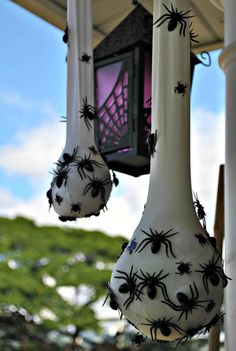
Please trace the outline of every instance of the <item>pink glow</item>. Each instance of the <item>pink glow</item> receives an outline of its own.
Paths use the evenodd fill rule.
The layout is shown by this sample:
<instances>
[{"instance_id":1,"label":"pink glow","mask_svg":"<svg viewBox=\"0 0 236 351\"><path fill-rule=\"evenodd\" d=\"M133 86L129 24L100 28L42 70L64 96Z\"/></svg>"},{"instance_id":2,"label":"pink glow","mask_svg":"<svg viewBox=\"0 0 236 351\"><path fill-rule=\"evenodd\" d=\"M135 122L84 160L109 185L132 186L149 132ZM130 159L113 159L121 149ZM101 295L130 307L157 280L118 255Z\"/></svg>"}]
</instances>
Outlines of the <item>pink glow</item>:
<instances>
[{"instance_id":1,"label":"pink glow","mask_svg":"<svg viewBox=\"0 0 236 351\"><path fill-rule=\"evenodd\" d=\"M97 69L96 72L96 89L97 97L96 95L97 103L97 108L99 109L105 101L113 89L119 75L122 63L120 62L116 62L118 63L111 64Z\"/></svg>"}]
</instances>

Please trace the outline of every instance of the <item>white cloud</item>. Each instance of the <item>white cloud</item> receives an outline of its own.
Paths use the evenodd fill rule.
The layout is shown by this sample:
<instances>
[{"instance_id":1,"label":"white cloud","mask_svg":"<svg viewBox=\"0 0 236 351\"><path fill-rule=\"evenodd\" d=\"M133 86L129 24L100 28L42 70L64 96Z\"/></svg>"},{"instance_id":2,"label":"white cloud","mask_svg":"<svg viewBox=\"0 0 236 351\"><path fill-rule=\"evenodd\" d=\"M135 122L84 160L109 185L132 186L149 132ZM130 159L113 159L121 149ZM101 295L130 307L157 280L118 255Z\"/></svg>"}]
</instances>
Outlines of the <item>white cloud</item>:
<instances>
[{"instance_id":1,"label":"white cloud","mask_svg":"<svg viewBox=\"0 0 236 351\"><path fill-rule=\"evenodd\" d=\"M60 153L64 146L65 138L65 128L63 128L62 123L54 122L48 122L35 129L29 130L22 130L18 132L14 144L3 145L0 149L1 156L0 161L0 166L6 173L11 174L22 175L38 181L40 179L45 176L48 171L52 167L52 163L56 161L60 155Z\"/></svg>"}]
</instances>

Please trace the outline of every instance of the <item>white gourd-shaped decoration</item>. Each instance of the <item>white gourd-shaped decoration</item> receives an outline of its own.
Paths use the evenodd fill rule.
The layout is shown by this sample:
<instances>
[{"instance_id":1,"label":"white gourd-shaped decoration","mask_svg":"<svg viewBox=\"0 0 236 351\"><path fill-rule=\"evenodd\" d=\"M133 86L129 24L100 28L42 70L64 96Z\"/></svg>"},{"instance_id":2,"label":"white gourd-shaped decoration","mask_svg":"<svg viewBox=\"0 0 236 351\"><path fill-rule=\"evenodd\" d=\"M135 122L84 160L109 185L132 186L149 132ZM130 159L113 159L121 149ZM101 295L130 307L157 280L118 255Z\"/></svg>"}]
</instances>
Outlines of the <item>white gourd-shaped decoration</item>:
<instances>
[{"instance_id":1,"label":"white gourd-shaped decoration","mask_svg":"<svg viewBox=\"0 0 236 351\"><path fill-rule=\"evenodd\" d=\"M65 147L59 159L56 164L50 190L47 193L49 203L59 215L59 219L63 221L94 215L99 215L101 209L105 207L110 195L112 183L109 170L95 145L94 134L94 118L96 118L96 111L94 107L94 80L92 38L92 17L91 0L68 0L67 5L67 28L63 40L68 43L67 68L67 130Z\"/></svg>"},{"instance_id":2,"label":"white gourd-shaped decoration","mask_svg":"<svg viewBox=\"0 0 236 351\"><path fill-rule=\"evenodd\" d=\"M220 309L224 287L227 285L228 278L223 272L222 259L209 235L200 224L193 205L190 171L190 32L189 19L192 15L188 8L189 0L155 0L154 5L152 95L152 151L149 190L146 206L141 219L130 241L119 258L113 270L109 286L110 307L119 310L133 326L156 342L165 342L177 340L186 340L201 332L206 332L221 319Z\"/></svg>"}]
</instances>

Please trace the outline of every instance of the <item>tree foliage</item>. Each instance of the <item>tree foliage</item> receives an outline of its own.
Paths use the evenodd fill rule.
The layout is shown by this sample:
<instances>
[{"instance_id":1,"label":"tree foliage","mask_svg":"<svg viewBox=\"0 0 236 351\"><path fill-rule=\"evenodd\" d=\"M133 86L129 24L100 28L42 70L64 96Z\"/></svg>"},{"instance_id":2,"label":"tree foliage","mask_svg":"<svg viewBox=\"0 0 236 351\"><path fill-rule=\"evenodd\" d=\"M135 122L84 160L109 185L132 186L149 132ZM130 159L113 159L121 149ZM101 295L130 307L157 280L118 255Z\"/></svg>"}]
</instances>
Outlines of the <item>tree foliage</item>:
<instances>
[{"instance_id":1,"label":"tree foliage","mask_svg":"<svg viewBox=\"0 0 236 351\"><path fill-rule=\"evenodd\" d=\"M72 344L81 331L88 329L99 330L99 325L91 304L106 294L108 281L111 273L112 265L117 259L124 237L110 237L98 231L89 232L81 229L62 228L49 226L37 227L33 221L20 217L13 220L0 217L0 325L1 343L8 346L8 350L15 349L34 350L33 345L41 344L40 350L53 350L53 343L49 340L50 333L57 332L63 337L70 335ZM79 300L81 293L80 287L86 287L90 292L89 298L83 303L76 304L66 300L58 291L60 287L73 287ZM69 332L69 326L73 326L73 333ZM60 350L58 344L56 350Z\"/></svg>"}]
</instances>

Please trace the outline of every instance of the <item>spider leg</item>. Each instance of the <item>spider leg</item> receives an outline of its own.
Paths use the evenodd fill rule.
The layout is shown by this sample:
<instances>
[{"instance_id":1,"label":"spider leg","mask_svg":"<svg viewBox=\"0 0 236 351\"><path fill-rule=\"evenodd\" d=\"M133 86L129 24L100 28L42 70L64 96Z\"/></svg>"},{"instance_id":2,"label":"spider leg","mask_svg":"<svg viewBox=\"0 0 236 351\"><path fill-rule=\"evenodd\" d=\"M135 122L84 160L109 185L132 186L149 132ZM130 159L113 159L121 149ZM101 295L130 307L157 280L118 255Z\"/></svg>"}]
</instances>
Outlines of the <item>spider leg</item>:
<instances>
[{"instance_id":1,"label":"spider leg","mask_svg":"<svg viewBox=\"0 0 236 351\"><path fill-rule=\"evenodd\" d=\"M91 127L91 124L88 118L85 116L84 119L86 125L89 131L90 131Z\"/></svg>"},{"instance_id":2,"label":"spider leg","mask_svg":"<svg viewBox=\"0 0 236 351\"><path fill-rule=\"evenodd\" d=\"M181 37L181 35L183 30L183 36L185 37L186 24L185 20L181 20L179 21L180 27L179 33Z\"/></svg>"},{"instance_id":3,"label":"spider leg","mask_svg":"<svg viewBox=\"0 0 236 351\"><path fill-rule=\"evenodd\" d=\"M208 277L205 273L203 276L203 284L207 294L209 294L208 278Z\"/></svg>"},{"instance_id":4,"label":"spider leg","mask_svg":"<svg viewBox=\"0 0 236 351\"><path fill-rule=\"evenodd\" d=\"M141 282L137 285L136 289L137 291L136 300L140 298L139 297L141 294L143 289L145 288L146 284L145 282Z\"/></svg>"},{"instance_id":5,"label":"spider leg","mask_svg":"<svg viewBox=\"0 0 236 351\"><path fill-rule=\"evenodd\" d=\"M159 287L160 287L160 288L162 292L163 297L167 300L169 299L167 292L167 290L165 284L161 282L160 282L155 285Z\"/></svg>"},{"instance_id":6,"label":"spider leg","mask_svg":"<svg viewBox=\"0 0 236 351\"><path fill-rule=\"evenodd\" d=\"M187 311L184 309L183 309L179 316L178 321L182 318L182 317L185 312L185 318L187 321L187 317L188 311Z\"/></svg>"},{"instance_id":7,"label":"spider leg","mask_svg":"<svg viewBox=\"0 0 236 351\"><path fill-rule=\"evenodd\" d=\"M172 246L171 242L167 239L166 238L164 242L163 240L163 244L165 245L166 254L169 259L169 255L168 250L169 248L170 252L175 259L176 257L173 252L172 247Z\"/></svg>"},{"instance_id":8,"label":"spider leg","mask_svg":"<svg viewBox=\"0 0 236 351\"><path fill-rule=\"evenodd\" d=\"M150 334L153 341L156 340L157 329L158 328L154 325L150 327ZM154 336L153 334L154 331ZM154 337L155 335L155 339Z\"/></svg>"},{"instance_id":9,"label":"spider leg","mask_svg":"<svg viewBox=\"0 0 236 351\"><path fill-rule=\"evenodd\" d=\"M116 276L114 277L116 278L125 279L129 279L129 275L125 272L123 271L117 270L117 272L124 275L126 277Z\"/></svg>"},{"instance_id":10,"label":"spider leg","mask_svg":"<svg viewBox=\"0 0 236 351\"><path fill-rule=\"evenodd\" d=\"M136 252L137 251L140 252L152 241L148 238L147 238L143 240L140 244L135 251ZM145 245L143 245L143 247L140 246L146 241ZM139 247L141 249L138 251Z\"/></svg>"},{"instance_id":11,"label":"spider leg","mask_svg":"<svg viewBox=\"0 0 236 351\"><path fill-rule=\"evenodd\" d=\"M83 196L85 196L89 191L90 190L94 187L93 186L91 183L88 183L85 188L83 192Z\"/></svg>"},{"instance_id":12,"label":"spider leg","mask_svg":"<svg viewBox=\"0 0 236 351\"><path fill-rule=\"evenodd\" d=\"M163 24L166 20L170 19L170 15L166 14L165 14L161 16L157 21L153 23L153 25L157 25L156 28L157 28Z\"/></svg>"}]
</instances>

